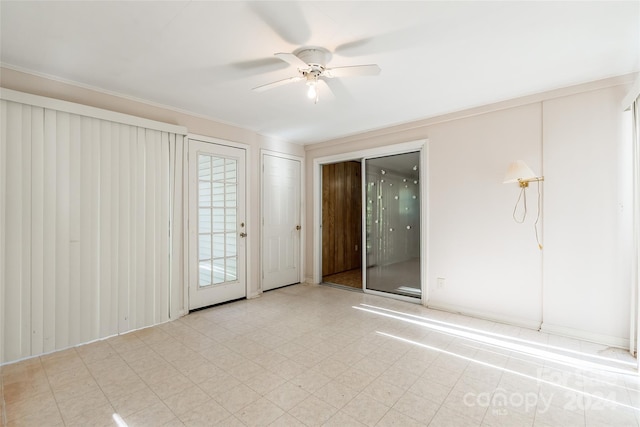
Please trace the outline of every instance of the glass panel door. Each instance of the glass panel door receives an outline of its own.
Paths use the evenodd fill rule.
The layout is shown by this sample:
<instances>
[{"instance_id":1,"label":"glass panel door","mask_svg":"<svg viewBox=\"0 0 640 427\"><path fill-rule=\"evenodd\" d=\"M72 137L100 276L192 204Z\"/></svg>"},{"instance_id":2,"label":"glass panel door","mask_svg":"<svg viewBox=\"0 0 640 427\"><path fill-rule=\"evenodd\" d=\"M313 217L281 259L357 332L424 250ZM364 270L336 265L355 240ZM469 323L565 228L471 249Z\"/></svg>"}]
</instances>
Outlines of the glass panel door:
<instances>
[{"instance_id":1,"label":"glass panel door","mask_svg":"<svg viewBox=\"0 0 640 427\"><path fill-rule=\"evenodd\" d=\"M421 298L420 251L420 193L419 189L420 171L420 156L418 152L368 159L364 159L366 183L365 191L366 259L365 285L366 289L417 298Z\"/></svg>"},{"instance_id":2,"label":"glass panel door","mask_svg":"<svg viewBox=\"0 0 640 427\"><path fill-rule=\"evenodd\" d=\"M191 140L189 158L194 160L190 165L190 247L189 251L190 265L189 307L192 309L240 298L246 296L245 268L245 237L247 236L244 217L244 172L245 150L231 147Z\"/></svg>"},{"instance_id":3,"label":"glass panel door","mask_svg":"<svg viewBox=\"0 0 640 427\"><path fill-rule=\"evenodd\" d=\"M199 286L203 287L220 284L237 280L237 260L238 256L236 244L237 223L236 202L237 187L236 174L238 160L215 156L207 153L198 153L198 181L199 189L198 193L199 225L198 230Z\"/></svg>"}]
</instances>

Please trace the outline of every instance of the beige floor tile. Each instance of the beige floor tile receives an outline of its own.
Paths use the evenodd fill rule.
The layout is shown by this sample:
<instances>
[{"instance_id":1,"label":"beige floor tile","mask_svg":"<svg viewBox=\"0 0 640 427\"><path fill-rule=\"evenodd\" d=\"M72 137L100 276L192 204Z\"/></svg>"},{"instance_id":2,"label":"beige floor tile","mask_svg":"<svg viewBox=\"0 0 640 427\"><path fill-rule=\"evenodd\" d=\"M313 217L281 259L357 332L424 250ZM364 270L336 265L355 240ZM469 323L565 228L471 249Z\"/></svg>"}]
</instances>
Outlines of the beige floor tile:
<instances>
[{"instance_id":1,"label":"beige floor tile","mask_svg":"<svg viewBox=\"0 0 640 427\"><path fill-rule=\"evenodd\" d=\"M176 415L163 403L157 403L123 418L128 427L137 427L160 426L174 419Z\"/></svg>"},{"instance_id":2,"label":"beige floor tile","mask_svg":"<svg viewBox=\"0 0 640 427\"><path fill-rule=\"evenodd\" d=\"M267 393L264 398L266 398L274 403L284 410L287 411L307 398L310 394L310 393L298 386L290 382L286 382Z\"/></svg>"},{"instance_id":3,"label":"beige floor tile","mask_svg":"<svg viewBox=\"0 0 640 427\"><path fill-rule=\"evenodd\" d=\"M214 399L227 410L233 414L234 414L249 404L254 402L260 398L261 396L244 384L240 384L232 388L221 392L213 396Z\"/></svg>"},{"instance_id":4,"label":"beige floor tile","mask_svg":"<svg viewBox=\"0 0 640 427\"><path fill-rule=\"evenodd\" d=\"M271 427L306 427L306 425L298 419L287 413L285 413L269 425Z\"/></svg>"},{"instance_id":5,"label":"beige floor tile","mask_svg":"<svg viewBox=\"0 0 640 427\"><path fill-rule=\"evenodd\" d=\"M148 388L137 391L133 393L110 398L110 402L116 413L123 417L134 413L161 402L157 395Z\"/></svg>"},{"instance_id":6,"label":"beige floor tile","mask_svg":"<svg viewBox=\"0 0 640 427\"><path fill-rule=\"evenodd\" d=\"M24 399L6 402L5 407L7 421L11 422L29 416L33 416L39 413L48 414L59 414L58 406L53 394L49 391L41 393Z\"/></svg>"},{"instance_id":7,"label":"beige floor tile","mask_svg":"<svg viewBox=\"0 0 640 427\"><path fill-rule=\"evenodd\" d=\"M311 395L303 401L287 412L309 427L316 426L320 426L327 422L338 410L338 409L321 400L315 396Z\"/></svg>"},{"instance_id":8,"label":"beige floor tile","mask_svg":"<svg viewBox=\"0 0 640 427\"><path fill-rule=\"evenodd\" d=\"M362 427L366 426L349 415L348 415L341 411L333 415L327 422L323 424L323 427Z\"/></svg>"},{"instance_id":9,"label":"beige floor tile","mask_svg":"<svg viewBox=\"0 0 640 427\"><path fill-rule=\"evenodd\" d=\"M184 390L165 399L163 401L172 412L180 417L182 415L192 410L201 405L206 405L206 402L211 400L211 397L199 388L194 386Z\"/></svg>"},{"instance_id":10,"label":"beige floor tile","mask_svg":"<svg viewBox=\"0 0 640 427\"><path fill-rule=\"evenodd\" d=\"M357 391L361 391L365 389L375 378L375 377L369 374L363 372L356 368L351 368L334 379L338 382L353 388Z\"/></svg>"},{"instance_id":11,"label":"beige floor tile","mask_svg":"<svg viewBox=\"0 0 640 427\"><path fill-rule=\"evenodd\" d=\"M78 382L86 380L90 380L94 379L88 369L84 366L81 366L76 369L69 370L52 373L47 374L46 379L52 388L58 389L64 386L69 383L74 382Z\"/></svg>"},{"instance_id":12,"label":"beige floor tile","mask_svg":"<svg viewBox=\"0 0 640 427\"><path fill-rule=\"evenodd\" d=\"M152 385L159 384L165 382L167 378L169 378L173 376L180 375L180 372L173 366L166 361L164 364L145 370L136 373L144 382L151 386Z\"/></svg>"},{"instance_id":13,"label":"beige floor tile","mask_svg":"<svg viewBox=\"0 0 640 427\"><path fill-rule=\"evenodd\" d=\"M74 351L65 354L64 356L47 358L48 359L43 359L42 363L47 375L50 375L71 370L84 369L85 366L83 361L78 354Z\"/></svg>"},{"instance_id":14,"label":"beige floor tile","mask_svg":"<svg viewBox=\"0 0 640 427\"><path fill-rule=\"evenodd\" d=\"M219 372L212 377L198 384L198 386L210 396L213 397L217 395L235 387L241 384L241 382L235 378L230 375L223 372Z\"/></svg>"},{"instance_id":15,"label":"beige floor tile","mask_svg":"<svg viewBox=\"0 0 640 427\"><path fill-rule=\"evenodd\" d=\"M307 370L304 366L296 362L292 361L286 358L284 361L270 368L271 371L282 377L287 380L291 380Z\"/></svg>"},{"instance_id":16,"label":"beige floor tile","mask_svg":"<svg viewBox=\"0 0 640 427\"><path fill-rule=\"evenodd\" d=\"M454 386L448 386L437 383L427 378L419 378L409 389L409 391L421 397L429 399L438 403L439 404L443 403L451 391Z\"/></svg>"},{"instance_id":17,"label":"beige floor tile","mask_svg":"<svg viewBox=\"0 0 640 427\"><path fill-rule=\"evenodd\" d=\"M412 418L392 409L388 411L376 425L376 426L381 427L388 427L392 426L405 427L418 427L427 425L419 422Z\"/></svg>"},{"instance_id":18,"label":"beige floor tile","mask_svg":"<svg viewBox=\"0 0 640 427\"><path fill-rule=\"evenodd\" d=\"M246 382L247 381L256 375L264 371L263 367L249 360L246 359L227 370L227 372L235 377L242 382Z\"/></svg>"},{"instance_id":19,"label":"beige floor tile","mask_svg":"<svg viewBox=\"0 0 640 427\"><path fill-rule=\"evenodd\" d=\"M59 403L75 399L90 393L101 392L101 390L97 383L92 379L85 379L68 383L58 388L52 388L54 396Z\"/></svg>"},{"instance_id":20,"label":"beige floor tile","mask_svg":"<svg viewBox=\"0 0 640 427\"><path fill-rule=\"evenodd\" d=\"M364 394L360 394L348 403L342 410L343 412L364 424L370 426L374 426L389 411L390 407L383 404Z\"/></svg>"},{"instance_id":21,"label":"beige floor tile","mask_svg":"<svg viewBox=\"0 0 640 427\"><path fill-rule=\"evenodd\" d=\"M129 394L133 392L144 390L148 388L147 384L136 375L130 375L120 378L112 379L109 381L99 382L100 387L106 396L110 399Z\"/></svg>"},{"instance_id":22,"label":"beige floor tile","mask_svg":"<svg viewBox=\"0 0 640 427\"><path fill-rule=\"evenodd\" d=\"M87 426L104 427L112 427L115 423L113 417L114 411L110 404L86 407L74 417L69 419L63 414L63 418L65 422L65 426L83 427Z\"/></svg>"},{"instance_id":23,"label":"beige floor tile","mask_svg":"<svg viewBox=\"0 0 640 427\"><path fill-rule=\"evenodd\" d=\"M379 379L385 382L396 386L406 391L418 380L419 376L418 374L401 368L396 364L381 374L378 378Z\"/></svg>"},{"instance_id":24,"label":"beige floor tile","mask_svg":"<svg viewBox=\"0 0 640 427\"><path fill-rule=\"evenodd\" d=\"M208 401L203 404L186 413L183 414L179 417L185 426L190 427L205 427L219 425L229 425L232 423L226 423L225 420L233 420L232 414L217 403L213 401Z\"/></svg>"},{"instance_id":25,"label":"beige floor tile","mask_svg":"<svg viewBox=\"0 0 640 427\"><path fill-rule=\"evenodd\" d=\"M306 370L306 371L297 376L289 382L300 387L310 393L312 393L318 390L329 382L332 379L316 371L310 370Z\"/></svg>"},{"instance_id":26,"label":"beige floor tile","mask_svg":"<svg viewBox=\"0 0 640 427\"><path fill-rule=\"evenodd\" d=\"M115 349L117 353L125 353L146 346L146 344L133 333L129 333L107 339L107 343Z\"/></svg>"},{"instance_id":27,"label":"beige floor tile","mask_svg":"<svg viewBox=\"0 0 640 427\"><path fill-rule=\"evenodd\" d=\"M149 388L157 394L160 399L164 399L195 386L196 385L183 375L179 374L177 375L171 376L152 384L148 384Z\"/></svg>"},{"instance_id":28,"label":"beige floor tile","mask_svg":"<svg viewBox=\"0 0 640 427\"><path fill-rule=\"evenodd\" d=\"M4 402L7 404L30 398L35 395L51 392L50 386L46 376L44 374L36 376L28 375L26 380L3 384L3 390Z\"/></svg>"},{"instance_id":29,"label":"beige floor tile","mask_svg":"<svg viewBox=\"0 0 640 427\"><path fill-rule=\"evenodd\" d=\"M330 357L324 359L315 366L314 365L313 369L331 378L335 378L350 368L350 366L340 361Z\"/></svg>"},{"instance_id":30,"label":"beige floor tile","mask_svg":"<svg viewBox=\"0 0 640 427\"><path fill-rule=\"evenodd\" d=\"M0 373L4 378L15 374L22 375L27 375L39 371L43 371L43 367L41 361L39 357L29 359L15 363L2 366Z\"/></svg>"},{"instance_id":31,"label":"beige floor tile","mask_svg":"<svg viewBox=\"0 0 640 427\"><path fill-rule=\"evenodd\" d=\"M68 423L76 419L82 415L91 414L94 409L109 406L113 414L113 408L111 408L110 403L100 389L95 389L91 391L67 400L58 402L58 406L65 422Z\"/></svg>"},{"instance_id":32,"label":"beige floor tile","mask_svg":"<svg viewBox=\"0 0 640 427\"><path fill-rule=\"evenodd\" d=\"M438 403L419 396L411 392L406 392L394 405L392 408L410 417L423 424L428 424L436 414L440 406Z\"/></svg>"},{"instance_id":33,"label":"beige floor tile","mask_svg":"<svg viewBox=\"0 0 640 427\"><path fill-rule=\"evenodd\" d=\"M429 424L430 427L476 427L481 425L481 423L473 420L473 419L466 417L458 412L443 406L438 411Z\"/></svg>"},{"instance_id":34,"label":"beige floor tile","mask_svg":"<svg viewBox=\"0 0 640 427\"><path fill-rule=\"evenodd\" d=\"M403 389L378 379L374 381L365 388L362 393L391 408L396 402L405 392Z\"/></svg>"},{"instance_id":35,"label":"beige floor tile","mask_svg":"<svg viewBox=\"0 0 640 427\"><path fill-rule=\"evenodd\" d=\"M261 398L243 408L234 415L245 424L249 426L267 426L284 414L284 411L279 407L267 399Z\"/></svg>"},{"instance_id":36,"label":"beige floor tile","mask_svg":"<svg viewBox=\"0 0 640 427\"><path fill-rule=\"evenodd\" d=\"M31 427L35 426L40 427L53 427L64 426L63 420L57 408L43 408L38 411L34 411L23 417L18 419L8 421L7 427Z\"/></svg>"},{"instance_id":37,"label":"beige floor tile","mask_svg":"<svg viewBox=\"0 0 640 427\"><path fill-rule=\"evenodd\" d=\"M214 377L219 374L225 372L214 364L210 362L205 359L205 361L195 366L191 366L189 369L181 370L182 373L193 382L196 384L199 384L209 379Z\"/></svg>"},{"instance_id":38,"label":"beige floor tile","mask_svg":"<svg viewBox=\"0 0 640 427\"><path fill-rule=\"evenodd\" d=\"M523 416L518 413L510 412L507 410L496 410L489 408L484 417L482 422L482 426L493 427L510 427L514 426L531 427L534 421L534 417Z\"/></svg>"},{"instance_id":39,"label":"beige floor tile","mask_svg":"<svg viewBox=\"0 0 640 427\"><path fill-rule=\"evenodd\" d=\"M250 379L246 381L245 380L245 384L261 395L263 396L272 390L287 382L286 380L278 375L267 370L263 369L263 371L254 376Z\"/></svg>"},{"instance_id":40,"label":"beige floor tile","mask_svg":"<svg viewBox=\"0 0 640 427\"><path fill-rule=\"evenodd\" d=\"M355 397L359 394L359 392L335 380L330 382L314 393L315 396L328 403L336 408L341 409Z\"/></svg>"}]
</instances>

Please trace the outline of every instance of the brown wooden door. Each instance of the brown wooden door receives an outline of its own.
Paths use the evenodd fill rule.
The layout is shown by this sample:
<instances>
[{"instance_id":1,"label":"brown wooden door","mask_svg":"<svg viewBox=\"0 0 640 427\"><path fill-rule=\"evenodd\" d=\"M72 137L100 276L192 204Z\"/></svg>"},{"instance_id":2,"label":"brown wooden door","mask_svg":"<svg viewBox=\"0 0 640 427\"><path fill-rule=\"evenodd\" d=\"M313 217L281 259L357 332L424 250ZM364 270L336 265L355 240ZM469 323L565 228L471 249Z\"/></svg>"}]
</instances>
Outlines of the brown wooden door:
<instances>
[{"instance_id":1,"label":"brown wooden door","mask_svg":"<svg viewBox=\"0 0 640 427\"><path fill-rule=\"evenodd\" d=\"M322 275L324 276L354 269L361 267L362 200L361 191L361 163L353 161L334 164L323 165L322 186L322 234L323 250Z\"/></svg>"}]
</instances>

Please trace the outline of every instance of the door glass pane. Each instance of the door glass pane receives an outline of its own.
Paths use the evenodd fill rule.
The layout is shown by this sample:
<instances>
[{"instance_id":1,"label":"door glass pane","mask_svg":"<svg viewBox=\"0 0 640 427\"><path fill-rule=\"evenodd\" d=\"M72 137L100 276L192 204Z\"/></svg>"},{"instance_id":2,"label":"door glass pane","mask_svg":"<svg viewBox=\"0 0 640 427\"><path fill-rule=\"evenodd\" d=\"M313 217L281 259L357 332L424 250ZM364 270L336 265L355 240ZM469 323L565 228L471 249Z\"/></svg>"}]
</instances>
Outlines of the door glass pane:
<instances>
[{"instance_id":1,"label":"door glass pane","mask_svg":"<svg viewBox=\"0 0 640 427\"><path fill-rule=\"evenodd\" d=\"M366 237L366 288L368 289L417 298L421 297L420 266L420 231L419 152L415 152L366 160L366 211L365 215Z\"/></svg>"},{"instance_id":2,"label":"door glass pane","mask_svg":"<svg viewBox=\"0 0 640 427\"><path fill-rule=\"evenodd\" d=\"M202 287L237 281L237 259L238 255L236 246L237 220L236 210L237 190L236 170L238 165L236 160L199 153L198 158L198 201L199 205L198 230L199 239L198 246L198 251L200 278L198 286Z\"/></svg>"},{"instance_id":3,"label":"door glass pane","mask_svg":"<svg viewBox=\"0 0 640 427\"><path fill-rule=\"evenodd\" d=\"M218 182L212 182L212 206L217 207L225 207L225 184Z\"/></svg>"},{"instance_id":4,"label":"door glass pane","mask_svg":"<svg viewBox=\"0 0 640 427\"><path fill-rule=\"evenodd\" d=\"M211 263L210 259L205 261L200 261L199 266L199 286L203 287L211 285Z\"/></svg>"},{"instance_id":5,"label":"door glass pane","mask_svg":"<svg viewBox=\"0 0 640 427\"><path fill-rule=\"evenodd\" d=\"M227 182L236 182L237 161L228 158L225 165L226 177Z\"/></svg>"}]
</instances>

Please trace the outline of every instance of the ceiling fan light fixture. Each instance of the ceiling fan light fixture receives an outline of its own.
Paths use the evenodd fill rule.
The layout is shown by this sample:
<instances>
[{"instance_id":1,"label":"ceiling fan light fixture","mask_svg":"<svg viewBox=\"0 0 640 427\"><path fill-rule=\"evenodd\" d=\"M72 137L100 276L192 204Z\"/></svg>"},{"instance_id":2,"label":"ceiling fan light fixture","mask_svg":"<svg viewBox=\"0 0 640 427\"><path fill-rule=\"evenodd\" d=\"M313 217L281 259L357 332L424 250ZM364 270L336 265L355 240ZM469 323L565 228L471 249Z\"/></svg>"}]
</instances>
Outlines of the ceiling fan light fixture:
<instances>
[{"instance_id":1,"label":"ceiling fan light fixture","mask_svg":"<svg viewBox=\"0 0 640 427\"><path fill-rule=\"evenodd\" d=\"M312 82L307 82L308 88L308 90L307 95L309 99L316 99L317 97L317 93L316 82L314 81Z\"/></svg>"}]
</instances>

